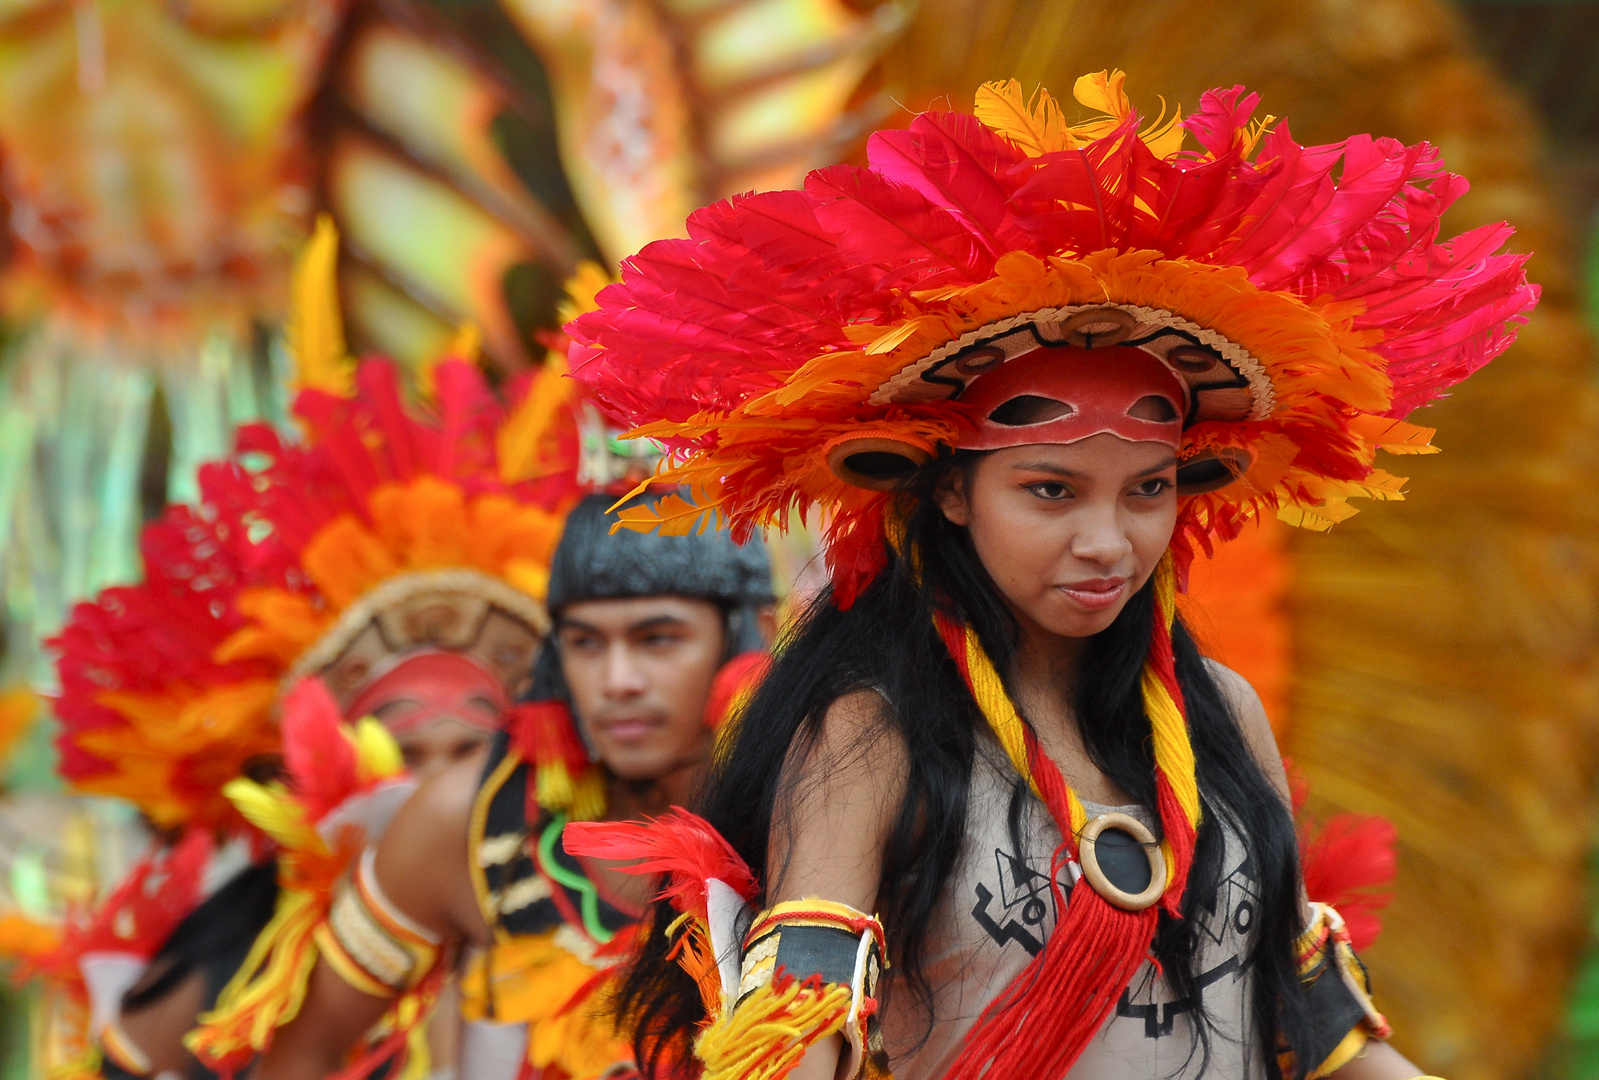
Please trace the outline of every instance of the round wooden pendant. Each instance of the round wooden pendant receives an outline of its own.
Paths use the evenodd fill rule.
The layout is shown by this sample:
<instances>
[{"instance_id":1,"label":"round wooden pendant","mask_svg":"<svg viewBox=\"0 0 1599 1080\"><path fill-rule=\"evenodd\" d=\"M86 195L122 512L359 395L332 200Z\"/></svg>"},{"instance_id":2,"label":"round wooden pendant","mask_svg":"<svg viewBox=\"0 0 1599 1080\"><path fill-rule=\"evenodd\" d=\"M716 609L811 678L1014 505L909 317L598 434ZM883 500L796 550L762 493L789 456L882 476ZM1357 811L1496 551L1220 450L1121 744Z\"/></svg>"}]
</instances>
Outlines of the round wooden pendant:
<instances>
[{"instance_id":1,"label":"round wooden pendant","mask_svg":"<svg viewBox=\"0 0 1599 1080\"><path fill-rule=\"evenodd\" d=\"M1142 911L1156 904L1164 892L1167 880L1167 867L1158 840L1143 823L1126 814L1111 812L1092 818L1080 834L1078 858L1086 880L1096 893L1114 906L1127 911Z\"/></svg>"}]
</instances>

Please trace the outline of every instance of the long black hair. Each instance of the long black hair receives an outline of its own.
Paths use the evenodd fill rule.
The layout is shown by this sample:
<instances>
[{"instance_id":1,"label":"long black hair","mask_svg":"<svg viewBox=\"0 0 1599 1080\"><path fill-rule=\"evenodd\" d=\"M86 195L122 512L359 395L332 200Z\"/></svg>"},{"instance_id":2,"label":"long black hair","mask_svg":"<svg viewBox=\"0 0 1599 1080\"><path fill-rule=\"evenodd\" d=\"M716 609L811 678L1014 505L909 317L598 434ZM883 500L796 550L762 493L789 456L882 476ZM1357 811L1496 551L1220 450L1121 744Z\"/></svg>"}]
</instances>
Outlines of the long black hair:
<instances>
[{"instance_id":1,"label":"long black hair","mask_svg":"<svg viewBox=\"0 0 1599 1080\"><path fill-rule=\"evenodd\" d=\"M795 740L814 740L830 706L843 695L869 686L882 694L879 732L897 731L909 755L905 792L883 852L878 909L887 932L895 993L909 993L931 1022L931 993L923 972L927 933L965 845L969 790L978 736L987 726L933 626L934 608L955 614L973 628L999 671L1006 672L1019 644L1019 628L970 544L966 530L947 521L932 496L949 469L970 468L976 456L962 453L933 462L907 481L896 496L905 526L903 542L888 551L888 565L845 612L824 591L780 642L773 667L742 716L736 737L702 790L698 810L757 872L767 867L769 842ZM1217 681L1180 619L1172 631L1177 676L1183 690L1204 811L1180 921L1162 914L1153 949L1177 996L1199 1002L1197 963L1202 907L1213 902L1224 870L1224 822L1237 833L1258 880L1261 902L1253 927L1254 1028L1270 1075L1276 1076L1279 1038L1290 1048L1309 1044L1292 945L1300 927L1298 858L1291 814L1255 759ZM1156 804L1151 728L1139 686L1154 619L1153 585L1145 584L1109 628L1085 642L1073 688L1074 711L1088 755L1106 775L1146 808ZM647 916L639 954L619 992L618 1012L634 1025L637 1059L646 1075L669 1076L672 1061L682 1060L704 1011L695 985L668 957L671 908L658 903ZM1200 1017L1197 1051L1209 1056L1209 1025Z\"/></svg>"}]
</instances>

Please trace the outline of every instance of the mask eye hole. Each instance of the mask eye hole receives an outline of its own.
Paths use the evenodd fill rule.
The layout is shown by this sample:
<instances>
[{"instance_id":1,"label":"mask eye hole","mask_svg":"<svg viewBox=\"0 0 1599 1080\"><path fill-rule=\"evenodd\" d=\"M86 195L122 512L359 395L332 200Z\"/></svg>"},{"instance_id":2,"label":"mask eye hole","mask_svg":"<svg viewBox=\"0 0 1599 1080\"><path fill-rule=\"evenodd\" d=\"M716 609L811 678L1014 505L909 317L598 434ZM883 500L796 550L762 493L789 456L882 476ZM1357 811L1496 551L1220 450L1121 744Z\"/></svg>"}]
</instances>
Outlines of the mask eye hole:
<instances>
[{"instance_id":1,"label":"mask eye hole","mask_svg":"<svg viewBox=\"0 0 1599 1080\"><path fill-rule=\"evenodd\" d=\"M1161 423L1167 423L1177 419L1178 415L1172 404L1167 398L1157 395L1146 395L1133 404L1127 411L1127 416L1136 419Z\"/></svg>"},{"instance_id":2,"label":"mask eye hole","mask_svg":"<svg viewBox=\"0 0 1599 1080\"><path fill-rule=\"evenodd\" d=\"M987 418L992 422L1003 426L1014 427L1036 425L1071 415L1075 410L1070 404L1053 399L1035 395L1021 395L1005 402L993 410Z\"/></svg>"}]
</instances>

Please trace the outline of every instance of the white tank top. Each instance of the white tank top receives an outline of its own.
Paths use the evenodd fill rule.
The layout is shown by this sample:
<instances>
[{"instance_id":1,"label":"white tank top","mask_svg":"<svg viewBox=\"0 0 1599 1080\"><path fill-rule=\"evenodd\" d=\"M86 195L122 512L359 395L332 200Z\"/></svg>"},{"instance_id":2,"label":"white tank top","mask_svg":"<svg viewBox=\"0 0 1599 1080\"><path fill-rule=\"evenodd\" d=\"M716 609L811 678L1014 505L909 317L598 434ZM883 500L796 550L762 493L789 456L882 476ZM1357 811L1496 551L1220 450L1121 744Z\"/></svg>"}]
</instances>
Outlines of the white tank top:
<instances>
[{"instance_id":1,"label":"white tank top","mask_svg":"<svg viewBox=\"0 0 1599 1080\"><path fill-rule=\"evenodd\" d=\"M965 845L928 935L924 970L933 991L934 1022L929 1034L923 1006L890 987L881 1022L894 1080L937 1080L959 1055L967 1031L989 1003L1030 962L1054 928L1057 915L1048 879L1051 857L1062 840L1045 806L1029 793L1024 796L1019 824L1023 850L1017 851L1009 824L1015 774L995 743L982 740L974 762ZM1259 901L1257 883L1236 835L1228 834L1221 888L1202 914L1197 1001L1179 998L1148 961L1140 968L1107 1021L1064 1078L1039 1077L1046 1080L1257 1080L1267 1075L1251 1017L1251 975L1245 965ZM1087 802L1089 816L1115 809L1132 815L1158 831L1158 821L1142 807L1108 807ZM1199 1004L1208 1020L1208 1061L1194 1019Z\"/></svg>"}]
</instances>

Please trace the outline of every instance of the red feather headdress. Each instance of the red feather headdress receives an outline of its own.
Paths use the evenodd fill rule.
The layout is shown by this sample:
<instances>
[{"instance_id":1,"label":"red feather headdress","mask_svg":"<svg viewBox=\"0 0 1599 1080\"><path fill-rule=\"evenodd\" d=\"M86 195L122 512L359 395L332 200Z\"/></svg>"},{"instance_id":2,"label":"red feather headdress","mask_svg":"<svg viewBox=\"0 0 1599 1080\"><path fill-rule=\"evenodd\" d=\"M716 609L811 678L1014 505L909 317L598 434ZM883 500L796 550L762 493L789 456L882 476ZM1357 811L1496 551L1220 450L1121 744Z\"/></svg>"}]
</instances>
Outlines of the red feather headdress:
<instances>
[{"instance_id":1,"label":"red feather headdress","mask_svg":"<svg viewBox=\"0 0 1599 1080\"><path fill-rule=\"evenodd\" d=\"M293 404L305 441L290 441L263 423L240 428L233 457L201 467L196 505L170 507L141 537L145 580L138 586L112 588L78 607L53 645L59 652L60 775L78 790L127 798L161 827L240 823L223 790L252 757L281 749L274 713L282 693L300 676L320 674L345 707L391 649L441 648L468 653L511 688L526 675L548 620L542 605L549 564L567 512L585 493L585 400L558 351L543 369L512 382L502 405L474 365L449 359L429 371L431 401L424 407L403 401L398 370L385 359L355 363L345 354L332 273L337 236L325 225L302 257L291 335L303 388ZM572 302L580 309L605 278L596 268L574 280Z\"/></svg>"},{"instance_id":2,"label":"red feather headdress","mask_svg":"<svg viewBox=\"0 0 1599 1080\"><path fill-rule=\"evenodd\" d=\"M383 591L406 592L408 584L453 586L482 595L542 632L546 621L539 599L565 511L578 496L570 476L526 479L508 470L495 444L516 417L495 403L479 372L456 361L437 368L436 412L428 416L402 406L395 368L384 360L362 364L353 397L306 389L295 402L310 439L292 444L264 424L241 428L235 457L202 467L197 505L170 507L142 536L145 582L106 590L92 603L80 604L53 646L59 651L60 772L76 789L128 798L163 828L194 822L209 826L237 820L222 791L251 757L280 749L273 711L287 680L333 661L348 629L382 609ZM525 672L537 637L529 636L529 654L513 662Z\"/></svg>"},{"instance_id":3,"label":"red feather headdress","mask_svg":"<svg viewBox=\"0 0 1599 1080\"><path fill-rule=\"evenodd\" d=\"M1065 344L1144 342L1187 382L1195 400L1179 453L1185 465L1218 464L1222 485L1186 496L1173 546L1180 563L1265 511L1318 530L1353 514L1350 497L1399 498L1402 480L1374 467L1375 452L1428 453L1431 433L1402 419L1506 349L1539 295L1524 275L1525 256L1501 253L1512 229L1493 224L1440 243L1439 220L1467 183L1444 169L1434 147L1363 135L1325 146L1300 146L1283 124L1251 120L1258 98L1239 87L1205 93L1198 113L1140 129L1117 72L1079 79L1076 98L1105 115L1073 127L1044 90L1029 103L1014 81L983 86L975 113L930 113L870 139L867 167L835 166L810 173L802 190L749 194L695 212L686 238L655 242L623 264L622 281L599 294L600 309L571 322L573 369L607 407L669 450L662 478L691 486L695 496L623 513L629 527L686 530L717 517L746 532L818 506L831 516L830 559L842 603L883 566L885 487L849 464L853 454L927 460L973 421L955 396L968 380L961 358L1022 326Z\"/></svg>"}]
</instances>

